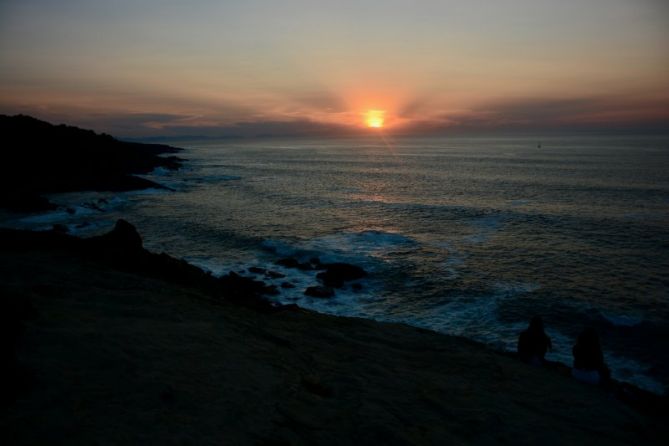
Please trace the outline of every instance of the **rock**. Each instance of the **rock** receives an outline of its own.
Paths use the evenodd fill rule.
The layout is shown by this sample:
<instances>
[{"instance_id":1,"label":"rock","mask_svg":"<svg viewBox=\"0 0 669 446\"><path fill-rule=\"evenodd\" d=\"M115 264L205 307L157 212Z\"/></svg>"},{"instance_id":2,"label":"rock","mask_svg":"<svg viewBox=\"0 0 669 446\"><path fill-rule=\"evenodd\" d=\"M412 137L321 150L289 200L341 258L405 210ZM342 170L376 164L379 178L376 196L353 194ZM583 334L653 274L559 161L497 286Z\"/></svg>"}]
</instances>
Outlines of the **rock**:
<instances>
[{"instance_id":1,"label":"rock","mask_svg":"<svg viewBox=\"0 0 669 446\"><path fill-rule=\"evenodd\" d=\"M175 402L176 399L175 392L174 388L171 386L166 386L160 393L160 398L162 402L170 404Z\"/></svg>"},{"instance_id":2,"label":"rock","mask_svg":"<svg viewBox=\"0 0 669 446\"><path fill-rule=\"evenodd\" d=\"M309 263L311 264L312 268L316 270L320 270L325 268L325 265L322 264L319 258L315 257L313 257L309 259Z\"/></svg>"},{"instance_id":3,"label":"rock","mask_svg":"<svg viewBox=\"0 0 669 446\"><path fill-rule=\"evenodd\" d=\"M285 278L286 277L285 274L280 273L275 271L267 270L265 274L268 278L275 279Z\"/></svg>"},{"instance_id":4,"label":"rock","mask_svg":"<svg viewBox=\"0 0 669 446\"><path fill-rule=\"evenodd\" d=\"M8 190L0 190L0 208L4 208L16 212L40 212L54 210L58 208L58 206L50 202L45 198L36 194L26 191L16 191L12 189Z\"/></svg>"},{"instance_id":5,"label":"rock","mask_svg":"<svg viewBox=\"0 0 669 446\"><path fill-rule=\"evenodd\" d=\"M143 247L142 239L135 227L124 219L118 219L113 230L106 234L88 239L89 243L98 248L103 248L118 251L141 251Z\"/></svg>"},{"instance_id":6,"label":"rock","mask_svg":"<svg viewBox=\"0 0 669 446\"><path fill-rule=\"evenodd\" d=\"M122 246L126 248L140 250L143 246L143 242L141 236L133 225L123 219L119 219L116 223L114 229L103 237L108 237L110 243L114 243L115 246Z\"/></svg>"},{"instance_id":7,"label":"rock","mask_svg":"<svg viewBox=\"0 0 669 446\"><path fill-rule=\"evenodd\" d=\"M24 320L35 319L38 313L25 296L3 295L0 311L0 360L2 364L0 371L0 407L13 403L20 392L24 390L29 379L19 361L18 348L20 341L25 329Z\"/></svg>"},{"instance_id":8,"label":"rock","mask_svg":"<svg viewBox=\"0 0 669 446\"><path fill-rule=\"evenodd\" d=\"M249 266L248 271L255 274L263 274L267 271L263 268L257 267L253 266L255 267L250 267Z\"/></svg>"},{"instance_id":9,"label":"rock","mask_svg":"<svg viewBox=\"0 0 669 446\"><path fill-rule=\"evenodd\" d=\"M326 286L311 286L305 290L304 294L311 297L322 298L329 298L335 295L333 288Z\"/></svg>"},{"instance_id":10,"label":"rock","mask_svg":"<svg viewBox=\"0 0 669 446\"><path fill-rule=\"evenodd\" d=\"M325 271L317 274L317 278L322 281L325 286L337 288L341 288L345 282L362 278L368 274L363 269L357 266L344 263L333 263L331 264L324 264Z\"/></svg>"},{"instance_id":11,"label":"rock","mask_svg":"<svg viewBox=\"0 0 669 446\"><path fill-rule=\"evenodd\" d=\"M276 264L283 266L287 268L296 268L302 270L314 270L313 266L309 263L300 263L297 259L293 258L284 258L277 261Z\"/></svg>"},{"instance_id":12,"label":"rock","mask_svg":"<svg viewBox=\"0 0 669 446\"><path fill-rule=\"evenodd\" d=\"M301 381L302 386L309 392L313 394L317 395L323 398L329 398L333 396L333 392L331 388L323 384L317 376L313 375L307 375L302 378Z\"/></svg>"},{"instance_id":13,"label":"rock","mask_svg":"<svg viewBox=\"0 0 669 446\"><path fill-rule=\"evenodd\" d=\"M69 233L69 229L66 225L62 224L54 224L52 227L52 231L59 233L65 234Z\"/></svg>"},{"instance_id":14,"label":"rock","mask_svg":"<svg viewBox=\"0 0 669 446\"><path fill-rule=\"evenodd\" d=\"M362 285L359 283L355 283L351 285L351 289L354 291L358 291L362 290Z\"/></svg>"},{"instance_id":15,"label":"rock","mask_svg":"<svg viewBox=\"0 0 669 446\"><path fill-rule=\"evenodd\" d=\"M296 259L292 258L284 258L277 261L276 264L279 265L283 266L287 268L297 268L299 265L299 263Z\"/></svg>"},{"instance_id":16,"label":"rock","mask_svg":"<svg viewBox=\"0 0 669 446\"><path fill-rule=\"evenodd\" d=\"M295 288L295 285L289 282L282 282L281 285L282 288L287 289L291 288Z\"/></svg>"},{"instance_id":17,"label":"rock","mask_svg":"<svg viewBox=\"0 0 669 446\"><path fill-rule=\"evenodd\" d=\"M230 273L217 279L221 287L225 290L227 294L235 299L242 296L247 296L276 295L280 293L276 286L272 285L268 286L264 282L241 276L234 272L230 272Z\"/></svg>"},{"instance_id":18,"label":"rock","mask_svg":"<svg viewBox=\"0 0 669 446\"><path fill-rule=\"evenodd\" d=\"M47 193L93 190L104 191L122 191L162 186L154 182L133 175L148 173L156 167L171 169L181 167L179 158L159 156L165 153L175 153L178 149L162 145L118 141L108 135L97 134L91 131L63 125L56 126L27 116L0 116L0 132L3 142L3 166L11 166L11 170L6 168L0 176L0 207L26 212L54 209L54 205L40 195ZM66 212L74 214L76 209L68 208Z\"/></svg>"}]
</instances>

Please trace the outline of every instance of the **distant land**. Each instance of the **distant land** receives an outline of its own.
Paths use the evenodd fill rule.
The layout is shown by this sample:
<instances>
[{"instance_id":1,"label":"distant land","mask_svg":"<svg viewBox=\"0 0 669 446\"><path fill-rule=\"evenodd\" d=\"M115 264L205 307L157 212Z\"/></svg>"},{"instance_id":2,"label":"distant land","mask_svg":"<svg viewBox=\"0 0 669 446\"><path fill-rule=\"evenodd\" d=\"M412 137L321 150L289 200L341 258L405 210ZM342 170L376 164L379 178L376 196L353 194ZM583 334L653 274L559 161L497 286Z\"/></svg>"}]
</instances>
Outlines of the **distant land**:
<instances>
[{"instance_id":1,"label":"distant land","mask_svg":"<svg viewBox=\"0 0 669 446\"><path fill-rule=\"evenodd\" d=\"M0 177L0 208L26 212L42 211L56 208L42 195L48 193L91 190L110 191L123 191L165 187L134 175L146 174L158 167L177 170L183 160L175 156L160 156L164 154L178 153L181 149L166 145L119 141L108 134L98 134L93 131L65 125L54 125L29 116L21 115L12 116L0 115L0 133L3 139L1 154L3 168Z\"/></svg>"}]
</instances>

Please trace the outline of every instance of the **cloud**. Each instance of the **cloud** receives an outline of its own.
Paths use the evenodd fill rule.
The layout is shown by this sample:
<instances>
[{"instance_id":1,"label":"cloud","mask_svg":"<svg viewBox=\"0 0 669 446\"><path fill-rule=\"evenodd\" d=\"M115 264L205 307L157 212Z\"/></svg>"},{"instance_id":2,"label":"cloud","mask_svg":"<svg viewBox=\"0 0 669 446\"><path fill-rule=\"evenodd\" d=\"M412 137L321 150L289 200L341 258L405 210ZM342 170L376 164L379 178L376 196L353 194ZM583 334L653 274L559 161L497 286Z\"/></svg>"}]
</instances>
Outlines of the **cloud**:
<instances>
[{"instance_id":1,"label":"cloud","mask_svg":"<svg viewBox=\"0 0 669 446\"><path fill-rule=\"evenodd\" d=\"M571 132L575 131L642 132L669 132L669 97L629 96L613 97L517 98L485 102L474 109L445 112L425 118L425 105L430 99L418 98L402 107L397 112L403 123L386 130L391 133L415 135L450 134L458 133L469 134L503 132ZM366 129L337 122L336 117L345 110L339 100L329 94L313 94L293 99L288 108L264 114L252 114L231 105L205 109L198 113L124 113L119 111L111 113L95 112L81 108L41 107L1 107L0 111L11 114L24 113L56 123L65 123L108 133L122 138L159 137L219 137L226 138L322 136L347 136L364 133ZM337 111L319 114L308 110L317 110L325 107L337 107Z\"/></svg>"},{"instance_id":2,"label":"cloud","mask_svg":"<svg viewBox=\"0 0 669 446\"><path fill-rule=\"evenodd\" d=\"M522 131L578 131L582 130L605 131L662 131L669 132L669 98L628 97L589 97L514 99L491 101L471 110L444 113L427 119L411 120L397 130L401 133L421 134L457 132Z\"/></svg>"},{"instance_id":3,"label":"cloud","mask_svg":"<svg viewBox=\"0 0 669 446\"><path fill-rule=\"evenodd\" d=\"M300 119L287 121L258 121L240 122L233 125L223 126L199 126L177 125L165 127L163 135L168 136L195 135L207 137L242 138L259 137L302 137L311 136L315 137L334 136L345 136L360 133L358 129L343 125Z\"/></svg>"},{"instance_id":4,"label":"cloud","mask_svg":"<svg viewBox=\"0 0 669 446\"><path fill-rule=\"evenodd\" d=\"M345 102L341 98L334 94L326 92L312 92L308 93L293 96L290 98L296 104L310 109L321 110L327 112L343 112L347 111Z\"/></svg>"}]
</instances>

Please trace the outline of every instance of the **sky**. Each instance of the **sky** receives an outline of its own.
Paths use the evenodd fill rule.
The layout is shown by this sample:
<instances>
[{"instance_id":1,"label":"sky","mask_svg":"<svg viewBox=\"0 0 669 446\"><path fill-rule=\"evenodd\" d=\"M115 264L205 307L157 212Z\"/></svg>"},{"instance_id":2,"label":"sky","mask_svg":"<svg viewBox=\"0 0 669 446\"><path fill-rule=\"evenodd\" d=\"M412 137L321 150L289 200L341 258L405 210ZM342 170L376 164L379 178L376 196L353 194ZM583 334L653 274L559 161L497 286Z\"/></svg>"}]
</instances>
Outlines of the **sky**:
<instances>
[{"instance_id":1,"label":"sky","mask_svg":"<svg viewBox=\"0 0 669 446\"><path fill-rule=\"evenodd\" d=\"M439 134L508 131L669 131L669 2L662 0L412 0L265 1L165 0L0 0L0 114L26 113L52 122L74 124L123 137L332 135L380 131L402 134Z\"/></svg>"}]
</instances>

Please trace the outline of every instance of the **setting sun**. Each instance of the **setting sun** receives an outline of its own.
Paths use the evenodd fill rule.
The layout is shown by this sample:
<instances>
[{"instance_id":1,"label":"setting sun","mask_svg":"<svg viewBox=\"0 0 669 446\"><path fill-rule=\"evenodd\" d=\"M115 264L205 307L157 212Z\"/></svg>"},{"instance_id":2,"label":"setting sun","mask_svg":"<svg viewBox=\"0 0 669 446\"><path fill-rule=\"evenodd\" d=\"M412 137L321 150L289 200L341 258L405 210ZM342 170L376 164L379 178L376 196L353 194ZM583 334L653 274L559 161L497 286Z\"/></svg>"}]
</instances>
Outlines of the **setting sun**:
<instances>
[{"instance_id":1,"label":"setting sun","mask_svg":"<svg viewBox=\"0 0 669 446\"><path fill-rule=\"evenodd\" d=\"M381 110L368 110L365 114L365 122L368 127L373 128L382 128L384 124L384 119L385 111Z\"/></svg>"}]
</instances>

